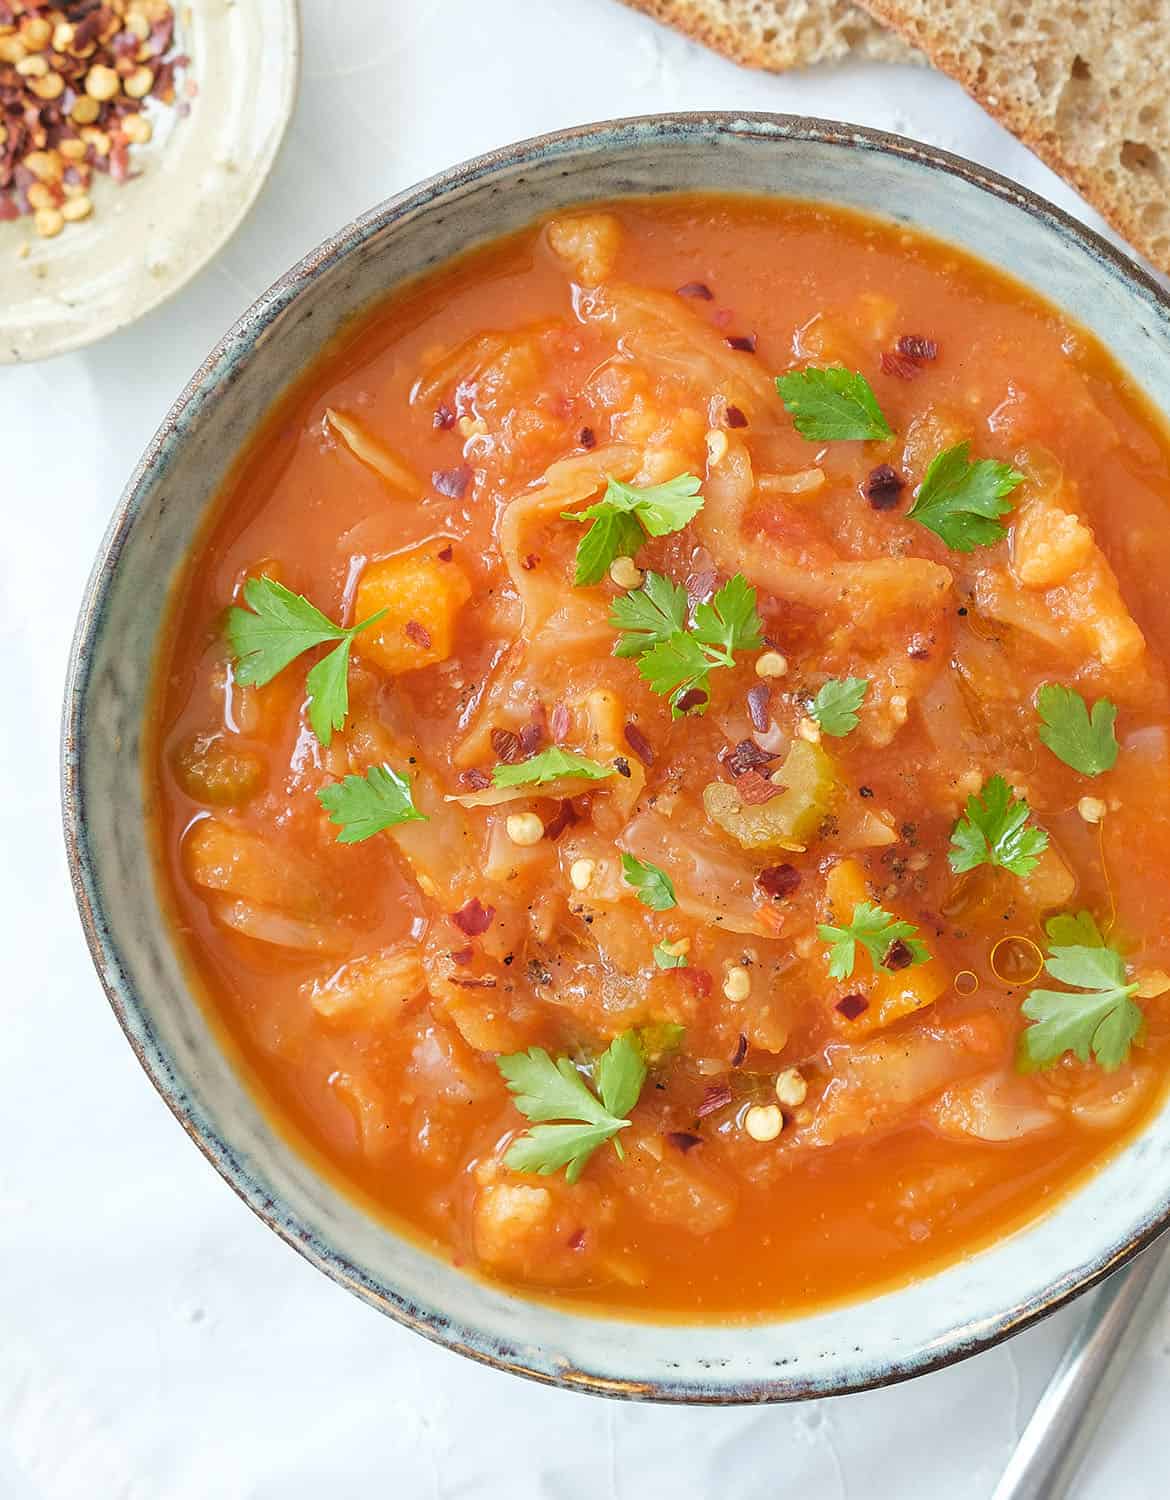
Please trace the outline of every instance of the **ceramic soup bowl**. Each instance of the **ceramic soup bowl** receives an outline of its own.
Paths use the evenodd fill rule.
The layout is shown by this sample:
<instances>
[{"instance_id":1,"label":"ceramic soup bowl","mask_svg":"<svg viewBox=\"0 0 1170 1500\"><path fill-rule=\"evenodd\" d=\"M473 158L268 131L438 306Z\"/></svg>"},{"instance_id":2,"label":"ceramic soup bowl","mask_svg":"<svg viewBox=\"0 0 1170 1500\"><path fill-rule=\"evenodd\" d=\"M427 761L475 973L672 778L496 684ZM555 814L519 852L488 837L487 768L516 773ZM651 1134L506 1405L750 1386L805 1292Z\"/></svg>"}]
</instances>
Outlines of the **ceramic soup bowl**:
<instances>
[{"instance_id":1,"label":"ceramic soup bowl","mask_svg":"<svg viewBox=\"0 0 1170 1500\"><path fill-rule=\"evenodd\" d=\"M1049 204L989 171L911 141L837 123L770 115L698 114L611 122L541 137L461 165L384 203L337 233L281 278L220 341L179 397L131 478L97 560L78 625L65 706L63 765L66 832L76 893L93 957L116 1014L142 1064L188 1133L229 1183L276 1232L327 1274L391 1316L442 1344L497 1366L580 1390L668 1401L725 1402L792 1399L860 1389L922 1372L979 1350L1049 1312L1117 1266L1151 1240L1170 1218L1170 1108L1165 1109L1094 1177L1041 1220L937 1273L859 1303L754 1326L664 1326L588 1316L528 1301L459 1273L377 1222L322 1178L278 1133L239 1076L197 1002L160 906L147 827L140 750L156 651L173 581L231 465L266 412L340 326L402 281L561 206L622 195L709 189L796 196L877 212L952 241L1033 285L1094 332L1163 410L1170 410L1170 301L1142 270Z\"/></svg>"}]
</instances>

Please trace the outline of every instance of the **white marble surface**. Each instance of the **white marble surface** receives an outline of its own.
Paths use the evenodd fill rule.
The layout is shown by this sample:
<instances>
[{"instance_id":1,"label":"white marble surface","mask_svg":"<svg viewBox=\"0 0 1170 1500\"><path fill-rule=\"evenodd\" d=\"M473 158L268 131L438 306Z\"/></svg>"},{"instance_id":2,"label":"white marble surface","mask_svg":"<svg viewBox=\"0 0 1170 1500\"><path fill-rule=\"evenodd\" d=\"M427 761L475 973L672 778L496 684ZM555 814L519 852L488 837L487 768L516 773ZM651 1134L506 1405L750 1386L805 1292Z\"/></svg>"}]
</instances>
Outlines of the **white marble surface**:
<instances>
[{"instance_id":1,"label":"white marble surface","mask_svg":"<svg viewBox=\"0 0 1170 1500\"><path fill-rule=\"evenodd\" d=\"M708 107L793 109L895 128L989 163L1078 211L1077 199L948 81L923 71L856 66L783 79L742 72L605 0L304 0L307 63L298 113L280 162L253 215L220 260L172 303L90 352L0 373L5 543L0 552L0 615L6 692L0 698L0 928L6 960L0 1059L0 1495L7 1500L292 1500L377 1493L423 1500L642 1500L813 1496L842 1500L985 1500L1080 1312L1075 1308L979 1359L896 1389L794 1408L677 1411L610 1403L533 1386L462 1361L399 1329L322 1278L256 1221L193 1149L145 1080L107 1009L83 946L58 835L57 742L59 702L75 608L95 549L126 475L176 391L222 330L278 272L354 212L454 160L534 132L622 113ZM1077 1490L1078 1500L1163 1500L1170 1321L1165 1312L1134 1365Z\"/></svg>"}]
</instances>

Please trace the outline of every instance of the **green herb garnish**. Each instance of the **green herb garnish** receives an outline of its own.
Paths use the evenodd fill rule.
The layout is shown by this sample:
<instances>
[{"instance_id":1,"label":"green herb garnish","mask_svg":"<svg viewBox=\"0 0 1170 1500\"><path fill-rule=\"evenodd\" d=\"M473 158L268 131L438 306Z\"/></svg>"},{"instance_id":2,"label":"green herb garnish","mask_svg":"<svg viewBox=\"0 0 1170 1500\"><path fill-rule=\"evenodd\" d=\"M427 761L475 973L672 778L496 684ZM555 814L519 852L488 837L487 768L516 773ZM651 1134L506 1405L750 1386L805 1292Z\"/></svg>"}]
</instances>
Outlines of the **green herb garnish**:
<instances>
[{"instance_id":1,"label":"green herb garnish","mask_svg":"<svg viewBox=\"0 0 1170 1500\"><path fill-rule=\"evenodd\" d=\"M956 823L952 832L949 862L954 873L965 872L984 864L1001 867L1018 876L1025 877L1032 873L1049 841L1047 831L1028 824L1031 811L1026 800L1016 799L1004 778L997 774L988 780L979 794L968 797L965 816Z\"/></svg>"},{"instance_id":2,"label":"green herb garnish","mask_svg":"<svg viewBox=\"0 0 1170 1500\"><path fill-rule=\"evenodd\" d=\"M653 945L652 954L656 967L662 970L684 968L688 966L688 961L685 953L677 953L671 950L671 946L664 942Z\"/></svg>"},{"instance_id":3,"label":"green herb garnish","mask_svg":"<svg viewBox=\"0 0 1170 1500\"><path fill-rule=\"evenodd\" d=\"M843 927L821 924L817 928L818 937L829 945L828 972L833 979L844 980L852 975L856 961L856 952L858 943L866 950L875 968L890 967L886 962L894 943L902 943L910 951L912 964L919 964L928 960L930 956L924 945L917 939L917 927L894 916L870 901L855 904L851 921Z\"/></svg>"},{"instance_id":4,"label":"green herb garnish","mask_svg":"<svg viewBox=\"0 0 1170 1500\"><path fill-rule=\"evenodd\" d=\"M330 822L340 826L337 842L346 844L360 842L387 828L409 821L427 821L426 816L415 808L409 780L387 766L372 766L361 776L350 774L337 783L317 791L318 800L330 815Z\"/></svg>"},{"instance_id":5,"label":"green herb garnish","mask_svg":"<svg viewBox=\"0 0 1170 1500\"><path fill-rule=\"evenodd\" d=\"M694 475L684 474L662 484L637 487L607 476L607 488L603 498L583 510L562 513L562 518L592 523L578 546L574 583L579 586L598 583L617 556L633 556L648 536L658 537L680 530L701 510L704 502L698 492L702 481Z\"/></svg>"},{"instance_id":6,"label":"green herb garnish","mask_svg":"<svg viewBox=\"0 0 1170 1500\"><path fill-rule=\"evenodd\" d=\"M953 551L970 552L977 546L989 545L1002 539L1007 532L997 519L1012 509L1012 504L1005 497L1021 483L1025 476L1008 464L988 459L969 461L969 442L964 441L936 455L931 462L907 518L916 520L939 536Z\"/></svg>"},{"instance_id":7,"label":"green herb garnish","mask_svg":"<svg viewBox=\"0 0 1170 1500\"><path fill-rule=\"evenodd\" d=\"M1076 913L1058 913L1045 922L1045 929L1051 944L1061 946L1106 947L1106 942L1092 913L1083 909Z\"/></svg>"},{"instance_id":8,"label":"green herb garnish","mask_svg":"<svg viewBox=\"0 0 1170 1500\"><path fill-rule=\"evenodd\" d=\"M1119 748L1114 728L1117 707L1107 699L1098 699L1090 712L1081 694L1060 684L1047 683L1036 694L1036 705L1042 724L1038 732L1039 738L1060 760L1082 774L1096 776L1112 768L1116 761Z\"/></svg>"},{"instance_id":9,"label":"green herb garnish","mask_svg":"<svg viewBox=\"0 0 1170 1500\"><path fill-rule=\"evenodd\" d=\"M498 788L505 788L542 783L566 777L576 777L589 780L605 779L615 774L614 768L572 751L553 746L524 761L514 764L497 764L492 771L493 785Z\"/></svg>"},{"instance_id":10,"label":"green herb garnish","mask_svg":"<svg viewBox=\"0 0 1170 1500\"><path fill-rule=\"evenodd\" d=\"M856 440L877 440L890 438L893 434L870 385L862 374L837 366L825 368L811 368L777 377L776 386L786 408L793 418L796 429L805 438L814 441Z\"/></svg>"},{"instance_id":11,"label":"green herb garnish","mask_svg":"<svg viewBox=\"0 0 1170 1500\"><path fill-rule=\"evenodd\" d=\"M317 662L306 675L310 698L308 714L311 727L321 744L328 748L334 731L343 728L348 709L348 665L352 638L384 616L385 609L347 629L337 626L304 597L293 593L283 585L265 576L246 580L242 594L249 609L233 606L227 614L226 633L234 660L236 681L243 686L263 686L305 651L331 641L339 642L336 649Z\"/></svg>"},{"instance_id":12,"label":"green herb garnish","mask_svg":"<svg viewBox=\"0 0 1170 1500\"><path fill-rule=\"evenodd\" d=\"M1126 982L1123 956L1100 941L1100 934L1090 914L1084 911L1073 917L1066 913L1053 918L1045 926L1052 946L1044 967L1053 978L1080 992L1033 989L1022 1007L1022 1014L1034 1023L1021 1034L1017 1064L1023 1072L1047 1068L1071 1050L1085 1064L1092 1059L1108 1072L1115 1069L1128 1058L1131 1045L1141 1037L1145 1016L1133 999L1139 984ZM1075 933L1093 940L1072 944L1059 941Z\"/></svg>"},{"instance_id":13,"label":"green herb garnish","mask_svg":"<svg viewBox=\"0 0 1170 1500\"><path fill-rule=\"evenodd\" d=\"M626 883L635 889L641 902L652 910L661 911L671 909L677 905L677 899L671 878L660 867L650 862L644 862L627 853L623 853L621 859L623 878Z\"/></svg>"},{"instance_id":14,"label":"green herb garnish","mask_svg":"<svg viewBox=\"0 0 1170 1500\"><path fill-rule=\"evenodd\" d=\"M684 586L673 584L666 576L652 572L646 572L642 588L616 597L613 601L608 623L623 633L612 650L615 656L627 658L639 656L655 645L669 641L674 635L687 632L689 603Z\"/></svg>"},{"instance_id":15,"label":"green herb garnish","mask_svg":"<svg viewBox=\"0 0 1170 1500\"><path fill-rule=\"evenodd\" d=\"M656 693L670 696L673 718L690 711L704 711L709 697L709 674L715 668L735 666L735 651L757 649L763 644L762 625L756 606L756 593L741 574L734 575L709 601L695 606L692 623L688 629L686 592L659 574L648 573L642 588L615 601L609 622L623 632L615 648L615 655L639 658L638 671ZM702 693L702 700L680 706L679 700L692 693Z\"/></svg>"},{"instance_id":16,"label":"green herb garnish","mask_svg":"<svg viewBox=\"0 0 1170 1500\"><path fill-rule=\"evenodd\" d=\"M810 714L819 724L823 732L835 737L842 737L856 728L859 721L857 711L861 705L869 688L869 680L851 677L846 679L831 679L822 685L810 707Z\"/></svg>"},{"instance_id":17,"label":"green herb garnish","mask_svg":"<svg viewBox=\"0 0 1170 1500\"><path fill-rule=\"evenodd\" d=\"M610 1138L620 1159L623 1155L618 1133L630 1125L629 1113L638 1100L646 1075L646 1065L639 1044L629 1032L615 1039L596 1063L593 1073L598 1099L568 1056L553 1060L543 1048L496 1058L498 1067L514 1097L515 1106L534 1125L511 1144L503 1160L511 1170L548 1175L565 1166L567 1182L575 1184L591 1154Z\"/></svg>"}]
</instances>

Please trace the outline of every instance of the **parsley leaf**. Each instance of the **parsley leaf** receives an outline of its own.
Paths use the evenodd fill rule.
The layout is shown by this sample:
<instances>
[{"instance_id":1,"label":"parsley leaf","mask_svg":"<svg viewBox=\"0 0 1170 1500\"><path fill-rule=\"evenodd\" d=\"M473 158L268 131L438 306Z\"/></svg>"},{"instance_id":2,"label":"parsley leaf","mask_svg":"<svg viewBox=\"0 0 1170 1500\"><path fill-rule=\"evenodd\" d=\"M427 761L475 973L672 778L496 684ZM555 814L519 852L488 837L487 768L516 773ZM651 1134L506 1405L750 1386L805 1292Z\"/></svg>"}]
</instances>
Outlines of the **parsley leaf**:
<instances>
[{"instance_id":1,"label":"parsley leaf","mask_svg":"<svg viewBox=\"0 0 1170 1500\"><path fill-rule=\"evenodd\" d=\"M714 659L717 652L723 654L718 664L730 667L734 665L734 650L756 650L763 645L763 625L756 607L757 595L742 574L737 573L716 593L711 601L698 603L695 608L693 634Z\"/></svg>"},{"instance_id":2,"label":"parsley leaf","mask_svg":"<svg viewBox=\"0 0 1170 1500\"><path fill-rule=\"evenodd\" d=\"M1103 947L1107 946L1094 917L1088 910L1082 910L1077 913L1060 913L1050 918L1044 925L1051 944L1065 946Z\"/></svg>"},{"instance_id":3,"label":"parsley leaf","mask_svg":"<svg viewBox=\"0 0 1170 1500\"><path fill-rule=\"evenodd\" d=\"M857 944L865 948L875 969L882 967L892 945L899 941L905 943L912 955L912 963L919 964L927 961L930 955L916 936L918 929L912 924L898 919L874 903L861 901L855 905L851 921L844 927L820 924L817 929L818 936L829 945L828 968L831 977L840 980L850 977L855 967Z\"/></svg>"},{"instance_id":4,"label":"parsley leaf","mask_svg":"<svg viewBox=\"0 0 1170 1500\"><path fill-rule=\"evenodd\" d=\"M1005 498L1026 477L1008 464L988 459L969 462L969 442L964 441L936 455L930 464L907 517L918 521L937 535L953 550L964 552L999 541L1007 532L997 519L1011 510L1013 505Z\"/></svg>"},{"instance_id":5,"label":"parsley leaf","mask_svg":"<svg viewBox=\"0 0 1170 1500\"><path fill-rule=\"evenodd\" d=\"M553 746L524 761L514 764L498 764L493 768L492 777L494 787L503 788L542 783L565 777L577 777L589 780L600 780L615 775L614 768L574 752Z\"/></svg>"},{"instance_id":6,"label":"parsley leaf","mask_svg":"<svg viewBox=\"0 0 1170 1500\"><path fill-rule=\"evenodd\" d=\"M348 709L348 670L350 646L354 636L383 617L385 609L347 629L336 625L309 601L267 576L247 579L242 593L248 609L232 606L227 615L226 633L235 663L235 679L243 686L263 686L306 650L333 640L340 644L313 667L307 675L310 725L321 744L328 748L334 731L343 728Z\"/></svg>"},{"instance_id":7,"label":"parsley leaf","mask_svg":"<svg viewBox=\"0 0 1170 1500\"><path fill-rule=\"evenodd\" d=\"M654 945L652 952L656 967L663 970L668 970L688 967L688 961L685 954L672 951L669 945L663 941Z\"/></svg>"},{"instance_id":8,"label":"parsley leaf","mask_svg":"<svg viewBox=\"0 0 1170 1500\"><path fill-rule=\"evenodd\" d=\"M1144 1026L1144 1013L1132 998L1139 985L1125 982L1124 958L1113 949L1095 942L1087 944L1052 944L1045 966L1049 974L1063 984L1076 987L1079 992L1032 989L1021 1011L1033 1024L1021 1034L1017 1064L1024 1072L1049 1067L1070 1050L1085 1064L1092 1059L1108 1072L1117 1068L1128 1056L1131 1044L1140 1039ZM1074 918L1065 913L1047 923L1050 938L1067 935L1072 923L1084 929L1091 925L1093 938L1101 937L1091 916L1083 911Z\"/></svg>"},{"instance_id":9,"label":"parsley leaf","mask_svg":"<svg viewBox=\"0 0 1170 1500\"><path fill-rule=\"evenodd\" d=\"M615 655L639 658L638 671L656 693L672 697L672 717L679 717L678 699L696 689L709 696L709 674L714 668L735 666L735 650L754 650L763 644L762 624L756 605L756 593L741 574L734 575L708 602L695 606L693 627L688 629L686 591L660 575L649 572L642 588L615 601L609 623L625 631L615 647ZM701 712L706 702L691 707Z\"/></svg>"},{"instance_id":10,"label":"parsley leaf","mask_svg":"<svg viewBox=\"0 0 1170 1500\"><path fill-rule=\"evenodd\" d=\"M952 832L949 862L954 873L963 873L983 864L1001 867L1022 878L1032 873L1049 841L1047 831L1027 824L1032 811L1025 799L1015 799L1005 779L997 773L987 781L979 795L971 795L967 800L965 816L956 823Z\"/></svg>"},{"instance_id":11,"label":"parsley leaf","mask_svg":"<svg viewBox=\"0 0 1170 1500\"><path fill-rule=\"evenodd\" d=\"M1061 684L1045 683L1036 694L1036 706L1043 724L1038 731L1039 738L1060 760L1082 774L1096 776L1112 768L1116 761L1119 748L1114 729L1117 707L1107 699L1098 699L1090 713L1083 696Z\"/></svg>"},{"instance_id":12,"label":"parsley leaf","mask_svg":"<svg viewBox=\"0 0 1170 1500\"><path fill-rule=\"evenodd\" d=\"M646 1078L647 1069L641 1048L636 1038L630 1033L624 1033L613 1040L598 1060L594 1071L597 1088L608 1114L621 1118L627 1116L637 1102Z\"/></svg>"},{"instance_id":13,"label":"parsley leaf","mask_svg":"<svg viewBox=\"0 0 1170 1500\"><path fill-rule=\"evenodd\" d=\"M624 881L637 891L639 900L652 910L661 911L671 909L677 905L677 899L673 884L666 872L653 863L641 861L627 853L622 853L621 861Z\"/></svg>"},{"instance_id":14,"label":"parsley leaf","mask_svg":"<svg viewBox=\"0 0 1170 1500\"><path fill-rule=\"evenodd\" d=\"M362 777L351 773L335 784L317 791L318 800L330 815L330 821L341 828L336 842L349 844L362 841L387 828L409 821L427 821L426 817L414 807L409 779L386 766L371 766Z\"/></svg>"},{"instance_id":15,"label":"parsley leaf","mask_svg":"<svg viewBox=\"0 0 1170 1500\"><path fill-rule=\"evenodd\" d=\"M811 368L777 377L776 386L786 408L793 418L797 431L807 439L815 441L850 440L878 440L892 437L892 431L876 400L873 390L863 375L838 366Z\"/></svg>"},{"instance_id":16,"label":"parsley leaf","mask_svg":"<svg viewBox=\"0 0 1170 1500\"><path fill-rule=\"evenodd\" d=\"M639 662L639 673L656 694L672 696L672 717L680 717L683 711L678 708L679 700L687 693L696 690L709 694L709 673L713 664L698 641L690 634L681 632L657 644L643 654ZM705 702L693 706L697 709L705 709Z\"/></svg>"},{"instance_id":17,"label":"parsley leaf","mask_svg":"<svg viewBox=\"0 0 1170 1500\"><path fill-rule=\"evenodd\" d=\"M513 1095L517 1109L535 1125L510 1145L503 1162L513 1170L548 1175L565 1166L567 1182L575 1183L593 1151L631 1124L627 1116L639 1097L647 1072L638 1042L627 1033L615 1039L596 1064L595 1073L600 1099L592 1092L568 1056L553 1060L542 1047L497 1058L497 1065ZM619 1140L613 1139L616 1152L622 1156Z\"/></svg>"},{"instance_id":18,"label":"parsley leaf","mask_svg":"<svg viewBox=\"0 0 1170 1500\"><path fill-rule=\"evenodd\" d=\"M616 597L613 602L608 623L623 633L612 652L617 657L633 657L687 629L688 601L685 587L674 584L662 574L646 572L642 588Z\"/></svg>"},{"instance_id":19,"label":"parsley leaf","mask_svg":"<svg viewBox=\"0 0 1170 1500\"><path fill-rule=\"evenodd\" d=\"M821 688L810 706L810 713L824 732L834 737L842 737L856 728L859 721L857 711L861 705L869 688L869 680L851 677L843 680L830 678Z\"/></svg>"},{"instance_id":20,"label":"parsley leaf","mask_svg":"<svg viewBox=\"0 0 1170 1500\"><path fill-rule=\"evenodd\" d=\"M562 513L562 518L593 523L579 545L576 560L575 585L587 585L599 582L609 565L618 555L632 556L647 536L663 536L682 529L702 508L704 502L699 493L701 480L694 475L684 474L662 484L636 487L607 475L607 491L601 500L580 511Z\"/></svg>"}]
</instances>

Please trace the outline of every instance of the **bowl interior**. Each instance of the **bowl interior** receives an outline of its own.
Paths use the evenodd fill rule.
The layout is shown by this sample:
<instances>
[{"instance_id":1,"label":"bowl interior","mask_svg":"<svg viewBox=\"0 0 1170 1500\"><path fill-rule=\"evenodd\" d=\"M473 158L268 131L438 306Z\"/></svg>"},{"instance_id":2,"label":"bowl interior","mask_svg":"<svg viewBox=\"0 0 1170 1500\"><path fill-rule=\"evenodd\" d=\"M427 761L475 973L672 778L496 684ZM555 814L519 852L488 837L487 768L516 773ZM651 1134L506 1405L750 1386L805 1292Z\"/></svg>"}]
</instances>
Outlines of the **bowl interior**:
<instances>
[{"instance_id":1,"label":"bowl interior","mask_svg":"<svg viewBox=\"0 0 1170 1500\"><path fill-rule=\"evenodd\" d=\"M557 207L594 198L704 188L821 199L896 218L959 244L1038 288L1096 333L1162 409L1170 412L1170 311L1154 284L1097 237L996 175L913 143L847 126L775 116L684 116L619 122L543 138L467 164L383 205L344 229L278 282L216 348L172 410L132 478L97 563L80 621L66 703L64 758L66 828L79 903L102 981L138 1056L178 1117L225 1177L288 1241L351 1290L427 1335L467 1353L541 1378L609 1394L696 1401L780 1399L839 1392L904 1377L974 1351L1055 1307L1138 1248L1160 1229L1170 1202L1170 1111L1165 1110L1101 1172L1042 1221L932 1277L861 1303L770 1325L669 1327L589 1318L524 1301L467 1277L390 1232L329 1186L276 1132L247 1090L192 995L161 913L153 873L139 752L156 650L173 580L224 477L259 420L346 318L468 245L512 230Z\"/></svg>"}]
</instances>

